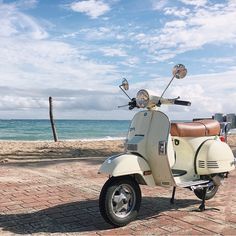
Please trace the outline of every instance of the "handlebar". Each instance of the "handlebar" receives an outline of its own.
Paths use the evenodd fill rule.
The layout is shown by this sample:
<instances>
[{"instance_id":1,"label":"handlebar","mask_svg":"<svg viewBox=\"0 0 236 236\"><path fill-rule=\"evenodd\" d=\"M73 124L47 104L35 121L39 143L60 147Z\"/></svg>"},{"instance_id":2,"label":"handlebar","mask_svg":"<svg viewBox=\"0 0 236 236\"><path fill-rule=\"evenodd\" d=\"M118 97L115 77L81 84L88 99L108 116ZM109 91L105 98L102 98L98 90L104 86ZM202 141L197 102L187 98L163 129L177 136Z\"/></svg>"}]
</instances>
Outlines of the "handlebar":
<instances>
[{"instance_id":1,"label":"handlebar","mask_svg":"<svg viewBox=\"0 0 236 236\"><path fill-rule=\"evenodd\" d=\"M159 100L159 106L162 104L168 104L166 105L170 104L179 105L186 106L190 106L191 104L191 102L182 100L179 100L179 97L172 99L168 99L162 98L160 102Z\"/></svg>"},{"instance_id":2,"label":"handlebar","mask_svg":"<svg viewBox=\"0 0 236 236\"><path fill-rule=\"evenodd\" d=\"M167 99L163 98L157 102L159 103L155 104L160 107L163 104L167 104L165 105L172 104L186 106L190 106L191 104L191 102L182 100L179 100L179 96L178 98L172 99ZM129 110L133 110L135 108L140 108L137 106L136 99L137 98L132 98L130 102L127 105L129 106ZM121 105L120 107L122 107Z\"/></svg>"},{"instance_id":3,"label":"handlebar","mask_svg":"<svg viewBox=\"0 0 236 236\"><path fill-rule=\"evenodd\" d=\"M191 105L191 102L187 101L180 100L176 100L175 99L174 104L178 105L189 106Z\"/></svg>"}]
</instances>

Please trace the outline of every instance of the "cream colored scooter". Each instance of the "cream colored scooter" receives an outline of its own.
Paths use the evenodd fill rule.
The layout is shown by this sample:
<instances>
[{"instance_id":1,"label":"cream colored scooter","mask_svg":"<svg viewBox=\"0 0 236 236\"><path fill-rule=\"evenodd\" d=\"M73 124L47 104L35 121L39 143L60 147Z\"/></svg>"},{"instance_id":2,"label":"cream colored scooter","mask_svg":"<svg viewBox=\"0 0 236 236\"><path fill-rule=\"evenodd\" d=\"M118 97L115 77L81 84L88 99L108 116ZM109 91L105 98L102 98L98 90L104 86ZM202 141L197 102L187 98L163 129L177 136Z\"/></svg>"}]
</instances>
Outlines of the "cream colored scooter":
<instances>
[{"instance_id":1,"label":"cream colored scooter","mask_svg":"<svg viewBox=\"0 0 236 236\"><path fill-rule=\"evenodd\" d=\"M146 108L135 115L131 123L128 133L125 153L110 157L104 162L100 168L99 173L105 173L110 177L104 185L101 191L99 201L99 206L101 214L106 221L111 224L117 226L124 226L136 218L141 204L141 193L139 185L147 185L151 187L159 186L168 187L173 186L173 192L171 202L173 204L176 187L188 188L194 191L195 195L202 200L199 210L201 211L205 210L205 200L211 199L216 193L222 181L235 167L234 157L230 147L219 139L220 127L218 122L214 120L199 120L194 122L184 123L171 123L167 115L157 109L162 105L183 105L188 106L192 104L187 101L182 101L178 98L174 99L167 99L163 98L164 93L171 83L174 78L180 79L185 77L187 70L183 65L179 64L173 68L173 77L160 97L153 95L146 90L140 90L137 94L129 103L129 109L138 108ZM123 91L128 96L124 90L128 90L128 83L125 79L120 87Z\"/></svg>"}]
</instances>

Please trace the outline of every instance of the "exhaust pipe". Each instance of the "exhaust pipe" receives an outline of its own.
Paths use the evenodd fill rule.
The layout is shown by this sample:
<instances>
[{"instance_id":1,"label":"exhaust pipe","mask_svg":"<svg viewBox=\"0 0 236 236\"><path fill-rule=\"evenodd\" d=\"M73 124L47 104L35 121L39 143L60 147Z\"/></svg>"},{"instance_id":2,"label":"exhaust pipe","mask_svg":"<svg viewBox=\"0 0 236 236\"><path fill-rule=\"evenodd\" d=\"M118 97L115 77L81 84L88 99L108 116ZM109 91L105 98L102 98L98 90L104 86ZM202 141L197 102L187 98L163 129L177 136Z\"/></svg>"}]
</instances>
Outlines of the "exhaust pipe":
<instances>
[{"instance_id":1,"label":"exhaust pipe","mask_svg":"<svg viewBox=\"0 0 236 236\"><path fill-rule=\"evenodd\" d=\"M201 189L208 188L214 185L213 181L210 181L209 183L201 185L192 186L190 187L192 191L196 190L197 189Z\"/></svg>"}]
</instances>

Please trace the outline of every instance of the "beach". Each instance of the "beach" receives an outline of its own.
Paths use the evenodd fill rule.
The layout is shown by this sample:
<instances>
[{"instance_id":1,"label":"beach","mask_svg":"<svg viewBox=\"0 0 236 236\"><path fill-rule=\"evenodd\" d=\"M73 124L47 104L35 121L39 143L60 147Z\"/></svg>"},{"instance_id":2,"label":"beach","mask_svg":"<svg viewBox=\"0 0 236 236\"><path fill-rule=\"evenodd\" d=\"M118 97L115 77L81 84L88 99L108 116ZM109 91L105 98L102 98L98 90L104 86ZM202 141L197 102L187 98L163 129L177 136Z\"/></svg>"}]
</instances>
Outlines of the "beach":
<instances>
[{"instance_id":1,"label":"beach","mask_svg":"<svg viewBox=\"0 0 236 236\"><path fill-rule=\"evenodd\" d=\"M49 141L0 141L0 162L13 162L28 161L34 161L58 159L62 159L66 158L68 159L75 158L98 157L106 157L120 153L124 151L124 140L101 140L99 141L61 141L57 142ZM236 135L229 135L228 138L228 143L233 150L236 156Z\"/></svg>"},{"instance_id":2,"label":"beach","mask_svg":"<svg viewBox=\"0 0 236 236\"><path fill-rule=\"evenodd\" d=\"M50 141L0 141L0 162L11 162L15 161L19 162L28 160L29 161L35 161L56 159L73 158L98 157L108 157L108 156L123 152L124 148L124 140L108 140L102 141L60 141L56 142Z\"/></svg>"}]
</instances>

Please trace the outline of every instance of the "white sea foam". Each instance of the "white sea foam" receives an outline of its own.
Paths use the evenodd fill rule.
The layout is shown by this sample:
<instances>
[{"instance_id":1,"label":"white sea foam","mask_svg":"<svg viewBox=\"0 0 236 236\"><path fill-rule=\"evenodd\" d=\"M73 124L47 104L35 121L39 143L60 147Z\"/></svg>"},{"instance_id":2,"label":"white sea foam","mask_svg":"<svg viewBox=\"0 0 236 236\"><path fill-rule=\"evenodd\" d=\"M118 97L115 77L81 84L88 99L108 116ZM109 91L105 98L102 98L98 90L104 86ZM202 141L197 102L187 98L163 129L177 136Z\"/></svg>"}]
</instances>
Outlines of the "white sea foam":
<instances>
[{"instance_id":1,"label":"white sea foam","mask_svg":"<svg viewBox=\"0 0 236 236\"><path fill-rule=\"evenodd\" d=\"M79 142L77 141L85 142L102 141L121 141L127 139L124 137L105 137L103 138L92 138L76 139L60 139L57 141L66 142ZM41 142L52 142L53 144L54 140L1 140L0 138L0 142L30 142L34 143Z\"/></svg>"},{"instance_id":2,"label":"white sea foam","mask_svg":"<svg viewBox=\"0 0 236 236\"><path fill-rule=\"evenodd\" d=\"M92 138L76 139L69 139L59 140L62 141L78 141L85 142L100 141L115 141L124 140L127 138L123 137L114 137L106 136L108 137L100 138Z\"/></svg>"}]
</instances>

